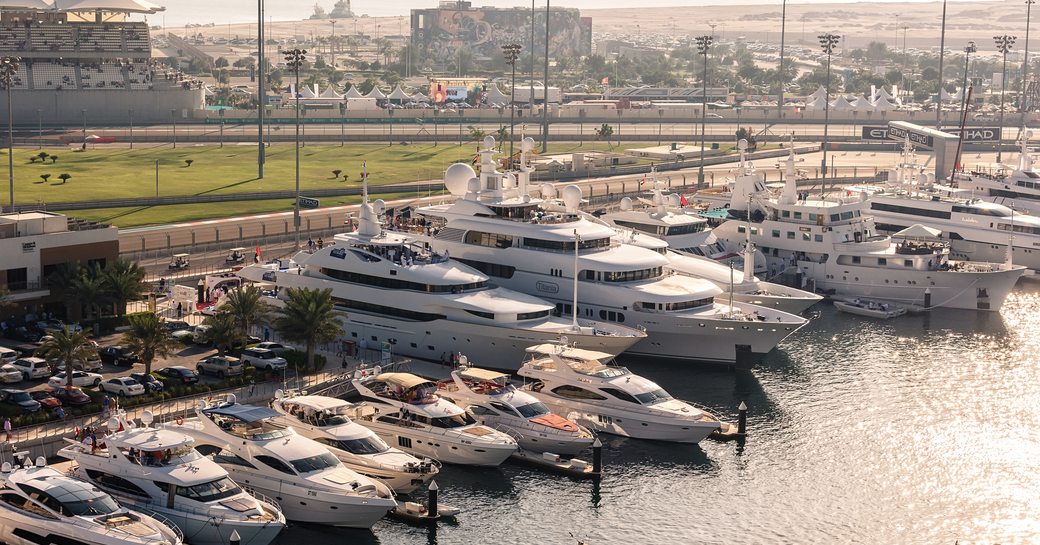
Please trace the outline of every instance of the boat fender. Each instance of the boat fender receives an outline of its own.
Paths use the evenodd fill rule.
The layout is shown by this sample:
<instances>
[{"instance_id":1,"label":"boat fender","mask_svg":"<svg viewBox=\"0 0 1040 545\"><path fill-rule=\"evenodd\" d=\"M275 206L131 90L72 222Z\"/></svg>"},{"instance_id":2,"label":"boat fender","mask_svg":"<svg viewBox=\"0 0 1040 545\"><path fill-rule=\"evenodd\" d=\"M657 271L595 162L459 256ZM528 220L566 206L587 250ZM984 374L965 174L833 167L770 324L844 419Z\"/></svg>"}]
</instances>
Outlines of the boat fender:
<instances>
[{"instance_id":1,"label":"boat fender","mask_svg":"<svg viewBox=\"0 0 1040 545\"><path fill-rule=\"evenodd\" d=\"M176 423L178 426L183 425L183 417L179 416L176 419Z\"/></svg>"}]
</instances>

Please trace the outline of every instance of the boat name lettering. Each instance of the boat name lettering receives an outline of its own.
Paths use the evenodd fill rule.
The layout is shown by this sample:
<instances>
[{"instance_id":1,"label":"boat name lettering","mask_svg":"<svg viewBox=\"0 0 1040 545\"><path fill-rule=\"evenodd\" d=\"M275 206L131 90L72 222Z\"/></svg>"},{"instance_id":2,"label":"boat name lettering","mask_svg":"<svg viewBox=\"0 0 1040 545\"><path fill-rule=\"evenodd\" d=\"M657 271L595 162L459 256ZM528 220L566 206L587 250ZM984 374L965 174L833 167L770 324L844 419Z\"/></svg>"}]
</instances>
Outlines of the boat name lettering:
<instances>
[{"instance_id":1,"label":"boat name lettering","mask_svg":"<svg viewBox=\"0 0 1040 545\"><path fill-rule=\"evenodd\" d=\"M559 286L555 283L550 282L538 281L535 286L538 291L549 293L559 293Z\"/></svg>"},{"instance_id":2,"label":"boat name lettering","mask_svg":"<svg viewBox=\"0 0 1040 545\"><path fill-rule=\"evenodd\" d=\"M581 377L577 378L577 381L591 384L592 382L590 379L580 378Z\"/></svg>"}]
</instances>

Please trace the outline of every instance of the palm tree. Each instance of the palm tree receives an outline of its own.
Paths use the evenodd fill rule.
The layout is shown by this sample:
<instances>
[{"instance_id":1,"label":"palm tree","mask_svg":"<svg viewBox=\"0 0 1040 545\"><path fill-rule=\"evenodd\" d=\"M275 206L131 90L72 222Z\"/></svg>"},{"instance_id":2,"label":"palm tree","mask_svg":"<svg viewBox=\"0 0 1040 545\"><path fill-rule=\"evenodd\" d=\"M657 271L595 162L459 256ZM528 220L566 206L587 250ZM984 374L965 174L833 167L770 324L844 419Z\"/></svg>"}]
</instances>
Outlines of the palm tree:
<instances>
[{"instance_id":1,"label":"palm tree","mask_svg":"<svg viewBox=\"0 0 1040 545\"><path fill-rule=\"evenodd\" d=\"M47 338L36 351L37 356L48 360L52 366L52 373L57 371L57 365L63 362L66 373L66 387L72 387L74 362L81 364L96 355L96 350L89 342L89 338L86 332L70 333L69 328L65 327L61 331L56 331Z\"/></svg>"},{"instance_id":2,"label":"palm tree","mask_svg":"<svg viewBox=\"0 0 1040 545\"><path fill-rule=\"evenodd\" d=\"M127 319L129 328L124 334L122 341L130 350L139 356L144 367L145 374L150 374L152 370L152 365L156 357L168 358L179 344L172 336L163 319L154 313L150 312L131 314Z\"/></svg>"},{"instance_id":3,"label":"palm tree","mask_svg":"<svg viewBox=\"0 0 1040 545\"><path fill-rule=\"evenodd\" d=\"M221 313L216 315L206 317L203 321L203 325L208 326L204 334L206 340L212 343L217 350L219 355L224 355L225 352L229 351L236 342L242 338L238 328L238 324L234 316L228 313Z\"/></svg>"},{"instance_id":4,"label":"palm tree","mask_svg":"<svg viewBox=\"0 0 1040 545\"><path fill-rule=\"evenodd\" d=\"M82 273L81 271L82 267L76 262L67 262L57 266L53 272L47 276L46 280L47 286L53 294L61 294L66 308L66 315L70 315L69 311L71 307L70 302L74 301L75 293L75 285Z\"/></svg>"},{"instance_id":5,"label":"palm tree","mask_svg":"<svg viewBox=\"0 0 1040 545\"><path fill-rule=\"evenodd\" d=\"M284 307L277 310L277 316L274 322L274 326L281 336L290 341L304 344L306 348L307 368L313 368L313 357L317 344L333 341L343 334L342 325L335 313L330 289L288 288Z\"/></svg>"},{"instance_id":6,"label":"palm tree","mask_svg":"<svg viewBox=\"0 0 1040 545\"><path fill-rule=\"evenodd\" d=\"M78 277L73 280L71 287L72 291L71 298L82 306L87 308L86 318L90 319L96 315L100 318L100 307L108 298L108 288L106 279L98 265L95 264L89 268L80 268Z\"/></svg>"},{"instance_id":7,"label":"palm tree","mask_svg":"<svg viewBox=\"0 0 1040 545\"><path fill-rule=\"evenodd\" d=\"M244 288L240 286L228 292L226 299L222 306L222 310L234 317L239 333L243 336L248 335L251 326L259 322L263 322L270 313L272 307L267 302L263 301L260 290L254 285L249 285Z\"/></svg>"},{"instance_id":8,"label":"palm tree","mask_svg":"<svg viewBox=\"0 0 1040 545\"><path fill-rule=\"evenodd\" d=\"M108 264L104 270L104 275L106 294L115 304L116 316L121 317L125 315L128 302L140 300L147 288L144 282L145 272L136 262L119 259Z\"/></svg>"}]
</instances>

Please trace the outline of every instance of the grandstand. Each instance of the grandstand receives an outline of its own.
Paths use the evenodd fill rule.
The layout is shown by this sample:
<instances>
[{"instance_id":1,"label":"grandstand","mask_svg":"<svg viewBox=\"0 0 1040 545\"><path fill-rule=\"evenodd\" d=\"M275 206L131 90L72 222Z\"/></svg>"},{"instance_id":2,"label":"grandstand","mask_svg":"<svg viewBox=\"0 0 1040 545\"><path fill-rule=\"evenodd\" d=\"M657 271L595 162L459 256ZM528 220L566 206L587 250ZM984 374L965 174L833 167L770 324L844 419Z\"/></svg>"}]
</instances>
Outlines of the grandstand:
<instances>
[{"instance_id":1,"label":"grandstand","mask_svg":"<svg viewBox=\"0 0 1040 545\"><path fill-rule=\"evenodd\" d=\"M13 108L16 123L37 122L66 124L81 123L87 111L95 124L122 123L131 115L143 122L169 120L171 110L178 110L186 117L204 104L202 85L152 58L150 30L146 22L130 20L133 15L154 13L165 9L141 0L0 0L0 56L16 56L22 58L21 67L14 80Z\"/></svg>"}]
</instances>

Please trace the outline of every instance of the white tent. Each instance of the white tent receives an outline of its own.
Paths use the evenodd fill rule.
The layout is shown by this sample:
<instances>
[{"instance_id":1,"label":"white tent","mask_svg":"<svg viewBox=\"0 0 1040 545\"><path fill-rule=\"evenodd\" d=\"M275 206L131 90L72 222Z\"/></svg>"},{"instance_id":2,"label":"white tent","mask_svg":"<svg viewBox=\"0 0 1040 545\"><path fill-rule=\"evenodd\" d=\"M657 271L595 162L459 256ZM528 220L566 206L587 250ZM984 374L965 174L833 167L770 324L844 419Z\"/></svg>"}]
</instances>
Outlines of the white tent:
<instances>
[{"instance_id":1,"label":"white tent","mask_svg":"<svg viewBox=\"0 0 1040 545\"><path fill-rule=\"evenodd\" d=\"M830 103L831 110L838 111L850 111L854 109L854 107L844 96L839 96Z\"/></svg>"},{"instance_id":2,"label":"white tent","mask_svg":"<svg viewBox=\"0 0 1040 545\"><path fill-rule=\"evenodd\" d=\"M507 96L498 88L496 84L491 84L487 92L486 99L485 98L487 104L496 105L507 105L511 102L511 98Z\"/></svg>"},{"instance_id":3,"label":"white tent","mask_svg":"<svg viewBox=\"0 0 1040 545\"><path fill-rule=\"evenodd\" d=\"M962 88L958 88L956 92L952 94L950 100L959 102L963 100L964 98L964 89Z\"/></svg>"},{"instance_id":4,"label":"white tent","mask_svg":"<svg viewBox=\"0 0 1040 545\"><path fill-rule=\"evenodd\" d=\"M808 96L806 102L807 104L813 102L819 98L825 98L827 94L826 89L821 85L815 92Z\"/></svg>"},{"instance_id":5,"label":"white tent","mask_svg":"<svg viewBox=\"0 0 1040 545\"><path fill-rule=\"evenodd\" d=\"M892 235L893 237L906 238L915 238L919 239L930 238L939 238L942 232L941 230L925 226L921 224L914 224Z\"/></svg>"},{"instance_id":6,"label":"white tent","mask_svg":"<svg viewBox=\"0 0 1040 545\"><path fill-rule=\"evenodd\" d=\"M874 104L864 96L860 95L852 104L852 105L856 111L870 111L874 109Z\"/></svg>"},{"instance_id":7,"label":"white tent","mask_svg":"<svg viewBox=\"0 0 1040 545\"><path fill-rule=\"evenodd\" d=\"M416 102L426 102L428 103L430 99L426 95L421 92L417 92L409 98Z\"/></svg>"},{"instance_id":8,"label":"white tent","mask_svg":"<svg viewBox=\"0 0 1040 545\"><path fill-rule=\"evenodd\" d=\"M895 110L899 107L888 100L882 99L878 99L874 104L875 109L879 111L890 111Z\"/></svg>"},{"instance_id":9,"label":"white tent","mask_svg":"<svg viewBox=\"0 0 1040 545\"><path fill-rule=\"evenodd\" d=\"M807 101L805 105L806 109L816 109L823 110L827 107L827 102L823 96L819 96L814 99Z\"/></svg>"},{"instance_id":10,"label":"white tent","mask_svg":"<svg viewBox=\"0 0 1040 545\"><path fill-rule=\"evenodd\" d=\"M161 11L165 11L164 7L153 4L144 0L55 0L54 7L59 10L72 11L93 11L97 10L115 12L155 13Z\"/></svg>"},{"instance_id":11,"label":"white tent","mask_svg":"<svg viewBox=\"0 0 1040 545\"><path fill-rule=\"evenodd\" d=\"M311 99L319 97L315 90L315 89L308 85L302 85L297 91L300 99Z\"/></svg>"},{"instance_id":12,"label":"white tent","mask_svg":"<svg viewBox=\"0 0 1040 545\"><path fill-rule=\"evenodd\" d=\"M363 98L364 95L359 91L356 85L352 85L346 92L343 97L350 99L351 98Z\"/></svg>"},{"instance_id":13,"label":"white tent","mask_svg":"<svg viewBox=\"0 0 1040 545\"><path fill-rule=\"evenodd\" d=\"M330 84L318 97L318 98L339 100L345 98L335 91L334 87Z\"/></svg>"},{"instance_id":14,"label":"white tent","mask_svg":"<svg viewBox=\"0 0 1040 545\"><path fill-rule=\"evenodd\" d=\"M37 10L48 10L54 7L52 3L41 0L0 0L0 9L15 8Z\"/></svg>"},{"instance_id":15,"label":"white tent","mask_svg":"<svg viewBox=\"0 0 1040 545\"><path fill-rule=\"evenodd\" d=\"M374 98L378 100L384 100L388 97L377 87L373 87L373 88L364 98Z\"/></svg>"},{"instance_id":16,"label":"white tent","mask_svg":"<svg viewBox=\"0 0 1040 545\"><path fill-rule=\"evenodd\" d=\"M403 91L400 85L399 85L386 97L392 101L404 102L411 99L410 95Z\"/></svg>"},{"instance_id":17,"label":"white tent","mask_svg":"<svg viewBox=\"0 0 1040 545\"><path fill-rule=\"evenodd\" d=\"M882 100L890 101L894 99L893 95L888 92L884 87L880 87L872 98L876 102Z\"/></svg>"},{"instance_id":18,"label":"white tent","mask_svg":"<svg viewBox=\"0 0 1040 545\"><path fill-rule=\"evenodd\" d=\"M952 95L945 90L943 87L940 91L941 100L944 101L948 101L959 100L953 95Z\"/></svg>"}]
</instances>

